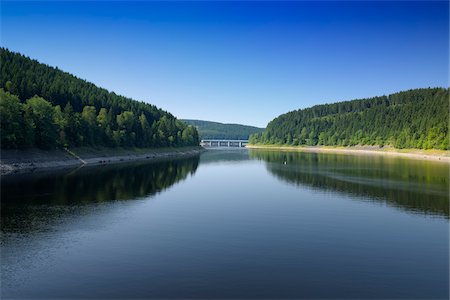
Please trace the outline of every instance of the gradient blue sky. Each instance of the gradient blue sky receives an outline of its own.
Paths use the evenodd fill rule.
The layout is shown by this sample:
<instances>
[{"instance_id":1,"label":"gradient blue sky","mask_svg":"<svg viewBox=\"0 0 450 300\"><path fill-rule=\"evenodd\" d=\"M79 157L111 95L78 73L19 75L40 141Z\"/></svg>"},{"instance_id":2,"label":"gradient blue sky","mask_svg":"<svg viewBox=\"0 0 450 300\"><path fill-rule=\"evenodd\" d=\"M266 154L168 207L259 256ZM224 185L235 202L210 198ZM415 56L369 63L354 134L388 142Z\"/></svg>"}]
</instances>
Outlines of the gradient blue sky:
<instances>
[{"instance_id":1,"label":"gradient blue sky","mask_svg":"<svg viewBox=\"0 0 450 300\"><path fill-rule=\"evenodd\" d=\"M449 16L448 2L357 2L116 2L105 1L99 2L82 1L74 2L13 2L1 1L1 45L71 73L117 93L154 104L180 117L264 126L272 119L281 113L318 104L386 94L406 89L433 86L448 86Z\"/></svg>"}]
</instances>

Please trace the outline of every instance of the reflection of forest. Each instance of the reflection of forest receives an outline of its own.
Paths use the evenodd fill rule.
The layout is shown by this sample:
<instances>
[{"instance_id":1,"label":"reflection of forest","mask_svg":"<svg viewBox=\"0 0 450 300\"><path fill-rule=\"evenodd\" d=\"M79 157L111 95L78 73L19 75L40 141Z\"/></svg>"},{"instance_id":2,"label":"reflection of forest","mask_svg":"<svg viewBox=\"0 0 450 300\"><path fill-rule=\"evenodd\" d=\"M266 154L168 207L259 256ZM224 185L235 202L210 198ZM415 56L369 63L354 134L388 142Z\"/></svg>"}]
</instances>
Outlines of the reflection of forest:
<instances>
[{"instance_id":1,"label":"reflection of forest","mask_svg":"<svg viewBox=\"0 0 450 300\"><path fill-rule=\"evenodd\" d=\"M151 196L165 189L195 173L199 163L199 155L188 158L172 159L167 161L143 162L92 167L86 167L70 172L65 171L13 176L5 176L1 182L1 221L2 231L17 230L23 231L39 230L39 223L46 223L57 220L74 213L71 209L60 209L64 206L79 206L116 200L132 200L140 197ZM36 208L43 207L55 206L59 209L49 210L45 209L41 210Z\"/></svg>"},{"instance_id":2,"label":"reflection of forest","mask_svg":"<svg viewBox=\"0 0 450 300\"><path fill-rule=\"evenodd\" d=\"M335 154L311 153L253 150L249 153L251 158L265 161L268 171L281 180L295 184L307 186L321 190L331 190L361 197L371 201L383 202L411 212L440 215L449 218L449 166L445 164L399 158L380 156L360 156Z\"/></svg>"},{"instance_id":3,"label":"reflection of forest","mask_svg":"<svg viewBox=\"0 0 450 300\"><path fill-rule=\"evenodd\" d=\"M88 167L79 169L73 172L65 173L53 173L5 177L1 183L2 208L13 205L34 204L41 204L64 205L102 202L114 200L125 200L152 195L167 188L191 174L195 173L199 162L199 156L174 160L167 161L145 162L97 167Z\"/></svg>"},{"instance_id":4,"label":"reflection of forest","mask_svg":"<svg viewBox=\"0 0 450 300\"><path fill-rule=\"evenodd\" d=\"M200 163L203 165L210 163L218 163L222 162L227 163L238 163L244 161L249 161L249 155L247 149L224 149L226 150L218 149L211 149L201 154Z\"/></svg>"}]
</instances>

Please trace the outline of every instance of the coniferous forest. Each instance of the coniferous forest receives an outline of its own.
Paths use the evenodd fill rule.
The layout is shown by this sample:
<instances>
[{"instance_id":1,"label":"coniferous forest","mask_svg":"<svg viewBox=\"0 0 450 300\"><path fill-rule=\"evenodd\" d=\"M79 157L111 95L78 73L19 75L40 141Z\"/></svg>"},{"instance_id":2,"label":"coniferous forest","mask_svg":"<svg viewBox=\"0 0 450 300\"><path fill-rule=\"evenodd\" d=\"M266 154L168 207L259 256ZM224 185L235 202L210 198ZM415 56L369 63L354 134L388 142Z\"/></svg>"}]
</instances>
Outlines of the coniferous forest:
<instances>
[{"instance_id":1,"label":"coniferous forest","mask_svg":"<svg viewBox=\"0 0 450 300\"><path fill-rule=\"evenodd\" d=\"M40 63L27 57L0 47L0 110L1 148L11 149L36 147L43 149L51 149L65 147L94 146L119 147L174 147L199 145L198 131L192 126L187 125L170 114L152 105L121 96L55 68Z\"/></svg>"},{"instance_id":2,"label":"coniferous forest","mask_svg":"<svg viewBox=\"0 0 450 300\"><path fill-rule=\"evenodd\" d=\"M198 131L199 135L201 139L226 139L243 140L247 140L251 134L262 132L265 129L252 126L237 124L225 124L217 122L206 121L202 120L197 120L183 119L182 121L190 125L195 126Z\"/></svg>"},{"instance_id":3,"label":"coniferous forest","mask_svg":"<svg viewBox=\"0 0 450 300\"><path fill-rule=\"evenodd\" d=\"M445 150L449 149L449 89L439 88L424 88L405 91L385 96L320 105L294 111L279 116L270 122L264 132L252 135L250 139L250 144L305 145L313 146L318 145L341 146L369 145L388 146L399 148L440 149Z\"/></svg>"}]
</instances>

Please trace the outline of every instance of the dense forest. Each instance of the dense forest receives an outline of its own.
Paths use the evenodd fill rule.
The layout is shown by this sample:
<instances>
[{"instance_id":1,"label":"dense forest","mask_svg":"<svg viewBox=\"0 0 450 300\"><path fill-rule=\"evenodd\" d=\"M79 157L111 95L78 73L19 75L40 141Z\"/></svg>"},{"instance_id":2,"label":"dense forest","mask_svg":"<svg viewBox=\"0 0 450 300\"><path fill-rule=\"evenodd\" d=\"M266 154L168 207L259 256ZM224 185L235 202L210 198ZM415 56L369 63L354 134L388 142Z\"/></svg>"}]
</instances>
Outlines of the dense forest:
<instances>
[{"instance_id":1,"label":"dense forest","mask_svg":"<svg viewBox=\"0 0 450 300\"><path fill-rule=\"evenodd\" d=\"M250 144L308 145L352 146L359 145L366 145L391 146L396 148L449 149L449 89L439 88L425 88L405 91L385 96L320 105L283 114L271 121L264 132L252 135L250 139Z\"/></svg>"},{"instance_id":2,"label":"dense forest","mask_svg":"<svg viewBox=\"0 0 450 300\"><path fill-rule=\"evenodd\" d=\"M0 47L0 112L1 148L24 148L35 147L43 149L50 149L61 147L97 146L116 147L168 147L199 145L198 133L194 126L189 126L172 115L152 105L121 96L60 70L38 62L27 57Z\"/></svg>"},{"instance_id":3,"label":"dense forest","mask_svg":"<svg viewBox=\"0 0 450 300\"><path fill-rule=\"evenodd\" d=\"M247 140L251 134L262 132L265 129L252 126L243 125L237 124L225 124L216 122L197 120L190 120L184 119L182 121L197 128L199 135L201 139L226 139Z\"/></svg>"}]
</instances>

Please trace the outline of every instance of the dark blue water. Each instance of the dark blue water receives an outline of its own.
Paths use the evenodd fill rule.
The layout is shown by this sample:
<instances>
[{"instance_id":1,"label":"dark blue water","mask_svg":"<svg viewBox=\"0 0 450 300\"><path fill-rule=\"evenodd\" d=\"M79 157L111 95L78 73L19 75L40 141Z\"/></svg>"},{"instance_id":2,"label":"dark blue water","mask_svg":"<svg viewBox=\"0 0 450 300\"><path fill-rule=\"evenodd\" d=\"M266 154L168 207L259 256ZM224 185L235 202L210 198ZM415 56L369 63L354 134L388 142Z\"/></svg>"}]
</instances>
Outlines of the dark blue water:
<instances>
[{"instance_id":1,"label":"dark blue water","mask_svg":"<svg viewBox=\"0 0 450 300\"><path fill-rule=\"evenodd\" d=\"M1 184L2 207L1 266L1 294L3 298L298 298L358 298L421 299L449 298L449 166L441 163L377 156L355 156L286 152L244 151L210 151L196 157L159 162L97 167L21 176L3 176Z\"/></svg>"}]
</instances>

